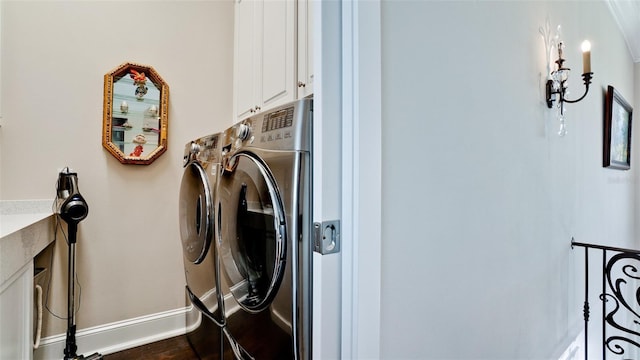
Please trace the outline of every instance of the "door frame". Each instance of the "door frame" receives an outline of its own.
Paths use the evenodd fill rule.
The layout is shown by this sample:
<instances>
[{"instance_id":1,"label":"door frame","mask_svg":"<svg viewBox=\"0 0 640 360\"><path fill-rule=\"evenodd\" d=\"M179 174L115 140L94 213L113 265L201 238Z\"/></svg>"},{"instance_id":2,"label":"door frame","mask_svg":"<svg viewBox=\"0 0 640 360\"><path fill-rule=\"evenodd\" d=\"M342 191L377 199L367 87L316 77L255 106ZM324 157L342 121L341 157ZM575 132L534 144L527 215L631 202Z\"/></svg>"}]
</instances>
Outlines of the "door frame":
<instances>
[{"instance_id":1,"label":"door frame","mask_svg":"<svg viewBox=\"0 0 640 360\"><path fill-rule=\"evenodd\" d=\"M339 218L341 222L341 253L322 256L314 253L314 273L313 358L338 358L351 359L380 358L381 292L382 148L381 85L381 17L380 0L356 1L344 0L340 2L314 1L314 58L316 81L314 88L314 117L318 120L314 125L314 209L313 222ZM335 151L336 143L340 144L339 151Z\"/></svg>"},{"instance_id":2,"label":"door frame","mask_svg":"<svg viewBox=\"0 0 640 360\"><path fill-rule=\"evenodd\" d=\"M381 12L379 0L357 1L343 1L342 13L343 45L343 148L342 159L343 181L343 231L352 241L343 240L342 321L342 358L365 359L380 358L381 299L381 269L382 174L381 165L382 160L381 83Z\"/></svg>"}]
</instances>

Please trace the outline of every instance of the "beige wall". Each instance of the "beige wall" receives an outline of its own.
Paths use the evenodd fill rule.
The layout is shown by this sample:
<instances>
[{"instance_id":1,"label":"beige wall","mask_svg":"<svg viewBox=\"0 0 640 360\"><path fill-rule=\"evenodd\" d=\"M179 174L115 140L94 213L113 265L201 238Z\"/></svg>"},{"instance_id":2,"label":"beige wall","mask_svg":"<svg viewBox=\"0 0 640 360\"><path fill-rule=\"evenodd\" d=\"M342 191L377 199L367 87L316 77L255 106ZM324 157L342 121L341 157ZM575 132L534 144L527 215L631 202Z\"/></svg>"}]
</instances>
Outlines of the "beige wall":
<instances>
[{"instance_id":1,"label":"beige wall","mask_svg":"<svg viewBox=\"0 0 640 360\"><path fill-rule=\"evenodd\" d=\"M233 2L229 0L212 1L99 1L49 1L41 2L1 1L2 126L0 130L0 199L54 198L57 174L60 168L68 165L78 172L80 190L89 203L89 217L79 225L78 266L82 288L82 304L76 320L79 329L177 308L184 307L184 279L177 218L178 190L182 173L181 166L183 144L194 138L223 129L232 123ZM122 165L101 146L103 75L126 60L152 65L170 86L168 151L149 166ZM50 306L58 314L65 315L66 243L59 238L56 244ZM50 318L44 336L63 332L66 322Z\"/></svg>"}]
</instances>

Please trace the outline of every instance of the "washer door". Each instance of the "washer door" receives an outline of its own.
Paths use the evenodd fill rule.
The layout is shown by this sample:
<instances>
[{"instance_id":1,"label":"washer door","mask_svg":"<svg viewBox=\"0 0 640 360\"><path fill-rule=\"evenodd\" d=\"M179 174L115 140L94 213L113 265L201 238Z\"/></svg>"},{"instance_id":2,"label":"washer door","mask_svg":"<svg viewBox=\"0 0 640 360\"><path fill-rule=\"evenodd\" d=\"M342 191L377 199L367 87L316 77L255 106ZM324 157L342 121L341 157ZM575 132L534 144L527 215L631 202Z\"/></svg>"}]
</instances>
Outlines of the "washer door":
<instances>
[{"instance_id":1,"label":"washer door","mask_svg":"<svg viewBox=\"0 0 640 360\"><path fill-rule=\"evenodd\" d=\"M205 171L200 164L195 161L186 166L182 179L180 190L179 212L180 232L184 256L188 261L198 264L202 262L206 256L210 245L213 233L213 205L210 188L207 179Z\"/></svg>"},{"instance_id":2,"label":"washer door","mask_svg":"<svg viewBox=\"0 0 640 360\"><path fill-rule=\"evenodd\" d=\"M248 153L237 153L229 160L220 180L218 216L218 252L228 279L231 292L241 307L254 314L268 307L276 294L284 275L287 239L284 213L281 200L271 172L255 155Z\"/></svg>"}]
</instances>

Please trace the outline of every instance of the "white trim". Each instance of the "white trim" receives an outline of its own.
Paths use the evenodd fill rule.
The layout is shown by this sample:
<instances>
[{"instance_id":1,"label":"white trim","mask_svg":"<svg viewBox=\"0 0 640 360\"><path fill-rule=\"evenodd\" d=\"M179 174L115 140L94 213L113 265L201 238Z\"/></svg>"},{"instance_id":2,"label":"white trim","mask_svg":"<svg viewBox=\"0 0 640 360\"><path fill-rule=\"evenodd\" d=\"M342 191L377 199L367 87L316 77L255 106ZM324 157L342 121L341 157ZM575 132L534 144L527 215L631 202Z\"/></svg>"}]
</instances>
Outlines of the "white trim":
<instances>
[{"instance_id":1,"label":"white trim","mask_svg":"<svg viewBox=\"0 0 640 360\"><path fill-rule=\"evenodd\" d=\"M640 38L638 34L640 31L640 23L638 23L638 11L640 11L640 4L634 1L610 0L605 0L611 14L618 26L623 36L632 59L634 63L640 63Z\"/></svg>"},{"instance_id":2,"label":"white trim","mask_svg":"<svg viewBox=\"0 0 640 360\"><path fill-rule=\"evenodd\" d=\"M322 2L316 1L312 3L313 9L313 36L312 41L313 51L316 81L314 85L314 107L312 141L313 145L312 152L312 164L322 164L323 157L322 148L322 127L319 123L323 113L322 109L323 99L322 88L323 84L322 75L322 30ZM312 305L312 358L320 360L323 356L324 343L323 324L322 288L323 280L322 259L314 252L312 258L313 270ZM322 185L322 167L315 165L312 171L312 218L313 223L322 222L322 200L323 196Z\"/></svg>"},{"instance_id":3,"label":"white trim","mask_svg":"<svg viewBox=\"0 0 640 360\"><path fill-rule=\"evenodd\" d=\"M87 355L98 352L104 355L185 334L186 314L190 311L197 311L190 307L186 307L116 322L80 330L76 334L78 349L77 353ZM34 360L51 359L58 359L63 358L66 334L60 334L41 339L40 348L34 351Z\"/></svg>"},{"instance_id":4,"label":"white trim","mask_svg":"<svg viewBox=\"0 0 640 360\"><path fill-rule=\"evenodd\" d=\"M585 359L584 338L585 334L582 321L576 324L581 329L575 337L566 336L564 340L562 341L560 346L553 354L550 358L553 359L564 360L581 359ZM573 333L571 330L569 333Z\"/></svg>"},{"instance_id":5,"label":"white trim","mask_svg":"<svg viewBox=\"0 0 640 360\"><path fill-rule=\"evenodd\" d=\"M336 1L312 1L313 6L314 86L313 175L313 222L320 222L330 220L341 219L341 186L340 161L342 156L340 147L341 115L341 28L341 3ZM333 359L340 358L341 337L340 329L341 319L341 268L342 254L321 255L313 252L313 288L312 359ZM343 236L342 243L348 242Z\"/></svg>"},{"instance_id":6,"label":"white trim","mask_svg":"<svg viewBox=\"0 0 640 360\"><path fill-rule=\"evenodd\" d=\"M381 216L382 211L381 154L382 147L381 132L381 16L379 0L363 1L344 1L342 11L343 51L343 156L342 160L343 184L342 214L343 220L343 245L342 320L342 358L363 359L380 358L380 338L381 316L380 312L381 278Z\"/></svg>"},{"instance_id":7,"label":"white trim","mask_svg":"<svg viewBox=\"0 0 640 360\"><path fill-rule=\"evenodd\" d=\"M354 298L358 294L353 285L356 280L355 275L357 264L357 258L352 255L358 239L354 236L355 221L354 216L354 194L356 187L354 183L354 148L357 137L354 133L354 88L353 9L353 2L344 1L342 5L342 125L342 211L342 268L341 345L341 358L346 359L357 358L354 349L357 345L357 333L354 334L354 323L357 323L357 314L355 310Z\"/></svg>"},{"instance_id":8,"label":"white trim","mask_svg":"<svg viewBox=\"0 0 640 360\"><path fill-rule=\"evenodd\" d=\"M3 122L2 103L2 88L0 85L0 129L3 125L4 121ZM2 61L0 56L0 84L2 84L2 70L1 72L2 67L1 65ZM0 53L2 53L1 48L2 50L2 42L1 29L0 32ZM1 12L2 6L2 2L5 0L0 0L0 20L2 17Z\"/></svg>"}]
</instances>

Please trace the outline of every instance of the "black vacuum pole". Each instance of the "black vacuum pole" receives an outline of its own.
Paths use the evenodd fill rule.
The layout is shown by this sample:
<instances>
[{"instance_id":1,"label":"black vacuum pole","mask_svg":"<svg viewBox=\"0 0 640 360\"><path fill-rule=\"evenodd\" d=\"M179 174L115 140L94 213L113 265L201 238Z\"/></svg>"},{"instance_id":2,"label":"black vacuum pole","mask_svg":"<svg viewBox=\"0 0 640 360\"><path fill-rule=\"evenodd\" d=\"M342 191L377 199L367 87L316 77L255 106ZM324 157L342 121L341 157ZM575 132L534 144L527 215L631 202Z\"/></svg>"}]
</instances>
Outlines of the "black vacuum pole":
<instances>
[{"instance_id":1,"label":"black vacuum pole","mask_svg":"<svg viewBox=\"0 0 640 360\"><path fill-rule=\"evenodd\" d=\"M67 296L68 304L68 309L67 328L64 355L64 360L96 360L104 358L98 352L86 357L82 355L77 356L75 310L76 247L77 237L78 223L86 218L88 214L88 206L85 200L80 193L77 184L77 173L70 171L68 167L59 172L57 187L57 212L63 220L67 223L68 235L68 292Z\"/></svg>"},{"instance_id":2,"label":"black vacuum pole","mask_svg":"<svg viewBox=\"0 0 640 360\"><path fill-rule=\"evenodd\" d=\"M64 355L64 360L77 359L76 331L75 316L75 253L75 248L77 237L77 223L71 221L68 225L69 246L68 244L68 286L67 302L68 306L67 327Z\"/></svg>"}]
</instances>

